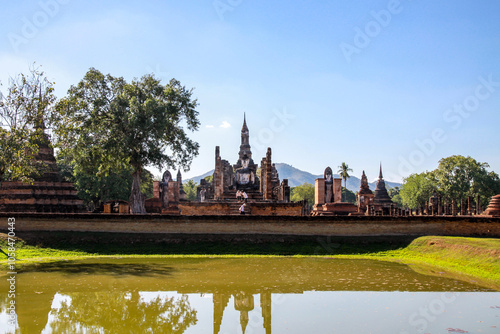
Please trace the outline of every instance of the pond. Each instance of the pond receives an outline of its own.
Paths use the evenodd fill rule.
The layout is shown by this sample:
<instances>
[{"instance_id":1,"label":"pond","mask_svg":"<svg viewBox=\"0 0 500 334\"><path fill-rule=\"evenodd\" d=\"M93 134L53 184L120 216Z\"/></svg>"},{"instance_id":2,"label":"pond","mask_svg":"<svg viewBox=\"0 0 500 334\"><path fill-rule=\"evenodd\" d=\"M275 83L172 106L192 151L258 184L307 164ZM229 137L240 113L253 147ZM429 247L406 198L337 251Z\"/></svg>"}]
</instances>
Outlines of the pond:
<instances>
[{"instance_id":1,"label":"pond","mask_svg":"<svg viewBox=\"0 0 500 334\"><path fill-rule=\"evenodd\" d=\"M500 293L477 285L446 277L440 273L420 273L407 265L371 260L353 260L318 258L264 257L258 258L102 258L41 264L16 275L16 295L17 329L8 326L6 309L8 301L6 276L0 282L0 333L92 333L428 333L500 333Z\"/></svg>"}]
</instances>

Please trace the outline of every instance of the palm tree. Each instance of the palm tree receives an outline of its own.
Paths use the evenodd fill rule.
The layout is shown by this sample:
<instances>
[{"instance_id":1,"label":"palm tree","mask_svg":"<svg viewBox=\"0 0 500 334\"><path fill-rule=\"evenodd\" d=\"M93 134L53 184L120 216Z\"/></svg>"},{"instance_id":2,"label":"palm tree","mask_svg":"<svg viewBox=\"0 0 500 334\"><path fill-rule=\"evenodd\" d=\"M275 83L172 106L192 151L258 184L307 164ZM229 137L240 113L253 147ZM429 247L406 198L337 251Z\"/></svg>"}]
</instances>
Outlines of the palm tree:
<instances>
[{"instance_id":1,"label":"palm tree","mask_svg":"<svg viewBox=\"0 0 500 334\"><path fill-rule=\"evenodd\" d=\"M346 183L348 178L350 178L349 172L350 172L354 171L344 162L341 163L343 164L337 167L339 168L338 172L341 178L344 179L344 183L345 189L347 189L347 185Z\"/></svg>"}]
</instances>

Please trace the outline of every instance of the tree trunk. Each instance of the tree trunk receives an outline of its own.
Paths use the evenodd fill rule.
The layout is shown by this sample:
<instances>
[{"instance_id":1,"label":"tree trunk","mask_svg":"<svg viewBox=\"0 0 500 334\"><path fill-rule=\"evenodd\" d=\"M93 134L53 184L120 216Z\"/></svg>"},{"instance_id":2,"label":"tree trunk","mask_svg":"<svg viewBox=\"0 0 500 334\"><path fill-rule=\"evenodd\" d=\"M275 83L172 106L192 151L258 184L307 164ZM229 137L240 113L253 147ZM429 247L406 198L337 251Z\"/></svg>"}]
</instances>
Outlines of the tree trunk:
<instances>
[{"instance_id":1,"label":"tree trunk","mask_svg":"<svg viewBox=\"0 0 500 334\"><path fill-rule=\"evenodd\" d=\"M346 192L347 188L346 187L346 179L344 176L344 187L345 189L343 193L344 197L344 199L342 199L342 188L341 191L341 202L345 202L346 200Z\"/></svg>"},{"instance_id":2,"label":"tree trunk","mask_svg":"<svg viewBox=\"0 0 500 334\"><path fill-rule=\"evenodd\" d=\"M129 200L132 213L141 214L146 212L144 203L145 201L144 195L141 193L140 184L140 178L142 173L142 169L138 167L132 175L133 179L131 194Z\"/></svg>"}]
</instances>

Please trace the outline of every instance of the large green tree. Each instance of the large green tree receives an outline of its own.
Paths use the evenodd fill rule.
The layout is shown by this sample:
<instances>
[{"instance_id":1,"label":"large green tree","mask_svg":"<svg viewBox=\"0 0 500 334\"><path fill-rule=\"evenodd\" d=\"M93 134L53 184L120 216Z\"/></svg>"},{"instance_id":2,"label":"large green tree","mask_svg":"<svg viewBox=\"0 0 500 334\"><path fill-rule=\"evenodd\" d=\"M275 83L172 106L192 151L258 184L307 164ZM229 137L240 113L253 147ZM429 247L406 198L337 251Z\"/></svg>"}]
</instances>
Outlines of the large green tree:
<instances>
[{"instance_id":1,"label":"large green tree","mask_svg":"<svg viewBox=\"0 0 500 334\"><path fill-rule=\"evenodd\" d=\"M435 191L445 198L452 200L458 200L479 194L483 199L483 206L487 205L488 199L492 196L500 193L500 180L498 174L492 171L488 171L489 165L486 163L481 163L470 157L466 157L458 155L454 155L440 160L438 168L431 172L427 172L419 174L413 174L406 178L404 180L400 193L403 205L413 209L423 206L429 199Z\"/></svg>"},{"instance_id":2,"label":"large green tree","mask_svg":"<svg viewBox=\"0 0 500 334\"><path fill-rule=\"evenodd\" d=\"M354 204L358 203L357 202L356 194L350 190L345 188L346 187L342 187L342 191L344 194L344 201L348 203Z\"/></svg>"},{"instance_id":3,"label":"large green tree","mask_svg":"<svg viewBox=\"0 0 500 334\"><path fill-rule=\"evenodd\" d=\"M403 207L402 200L400 193L400 187L396 186L397 187L390 188L388 189L388 193L391 198L392 201L398 205L398 207Z\"/></svg>"},{"instance_id":4,"label":"large green tree","mask_svg":"<svg viewBox=\"0 0 500 334\"><path fill-rule=\"evenodd\" d=\"M195 201L197 198L197 186L198 186L193 180L189 180L186 184L185 182L183 186L184 188L185 193L186 191L186 199L190 201Z\"/></svg>"},{"instance_id":5,"label":"large green tree","mask_svg":"<svg viewBox=\"0 0 500 334\"><path fill-rule=\"evenodd\" d=\"M44 124L49 124L53 110L54 103L56 99L53 90L53 83L48 80L43 72L33 66L28 74L20 74L16 77L9 80L9 84L6 95L0 92L0 181L17 180L28 182L33 181L33 177L41 173L44 166L40 166L32 157L38 153L38 145L43 138Z\"/></svg>"},{"instance_id":6,"label":"large green tree","mask_svg":"<svg viewBox=\"0 0 500 334\"><path fill-rule=\"evenodd\" d=\"M145 213L144 196L141 191L141 176L145 167L152 165L160 169L180 166L187 171L192 160L198 153L199 144L188 138L185 130L196 131L199 125L198 114L195 108L199 104L192 97L192 91L181 85L179 81L173 79L164 86L153 75L147 75L128 84L124 79L103 74L95 69L90 69L79 84L70 88L66 97L57 104L57 116L54 130L57 140L57 146L78 165L84 168L97 169L99 174L106 174L127 164L133 168L131 194L129 199L133 213Z\"/></svg>"},{"instance_id":7,"label":"large green tree","mask_svg":"<svg viewBox=\"0 0 500 334\"><path fill-rule=\"evenodd\" d=\"M350 178L349 172L350 172L354 171L344 162L342 162L342 163L339 167L338 165L339 170L338 171L339 175L344 181L344 186L346 190L347 188L347 187L346 183L348 178ZM340 199L343 201L345 201L345 194L344 196L344 200Z\"/></svg>"},{"instance_id":8,"label":"large green tree","mask_svg":"<svg viewBox=\"0 0 500 334\"><path fill-rule=\"evenodd\" d=\"M294 202L296 202L304 200L304 199L308 201L309 205L313 205L314 203L315 190L314 185L313 185L309 183L304 183L304 184L294 187L291 188L291 193L290 200Z\"/></svg>"},{"instance_id":9,"label":"large green tree","mask_svg":"<svg viewBox=\"0 0 500 334\"><path fill-rule=\"evenodd\" d=\"M399 193L403 206L413 209L416 209L423 206L437 189L437 181L433 173L429 172L417 174L412 174L403 180L403 184L401 189Z\"/></svg>"},{"instance_id":10,"label":"large green tree","mask_svg":"<svg viewBox=\"0 0 500 334\"><path fill-rule=\"evenodd\" d=\"M488 199L492 196L500 193L500 180L498 174L488 170L489 166L486 162L482 163L477 161L470 156L466 157L458 155L454 155L440 160L438 168L434 172L440 192L445 196L451 199L460 199L479 194L483 198Z\"/></svg>"},{"instance_id":11,"label":"large green tree","mask_svg":"<svg viewBox=\"0 0 500 334\"><path fill-rule=\"evenodd\" d=\"M128 200L131 192L132 182L130 176L133 172L131 165L125 165L119 169L111 171L106 174L100 174L97 169L92 171L77 164L72 165L73 162L66 158L61 153L56 156L60 174L65 181L73 182L78 192L78 196L83 200L89 209L97 208L103 203L109 200ZM153 175L146 168L141 175L141 191L146 199L153 196Z\"/></svg>"}]
</instances>

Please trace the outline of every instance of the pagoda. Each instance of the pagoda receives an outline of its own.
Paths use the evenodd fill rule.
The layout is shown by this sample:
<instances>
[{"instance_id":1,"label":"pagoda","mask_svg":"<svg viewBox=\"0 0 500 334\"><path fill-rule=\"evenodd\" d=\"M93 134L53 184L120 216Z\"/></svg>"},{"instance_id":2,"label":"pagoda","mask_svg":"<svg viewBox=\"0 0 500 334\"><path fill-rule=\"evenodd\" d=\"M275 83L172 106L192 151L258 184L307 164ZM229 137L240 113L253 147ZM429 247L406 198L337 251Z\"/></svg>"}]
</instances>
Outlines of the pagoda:
<instances>
[{"instance_id":1,"label":"pagoda","mask_svg":"<svg viewBox=\"0 0 500 334\"><path fill-rule=\"evenodd\" d=\"M246 122L246 115L244 115L244 120L241 132L241 142L239 154L239 158L237 162L233 167L234 173L235 173L234 178L235 188L238 190L247 190L245 191L257 190L259 189L260 183L257 173L258 165L253 162L251 148L249 142L249 131Z\"/></svg>"},{"instance_id":2,"label":"pagoda","mask_svg":"<svg viewBox=\"0 0 500 334\"><path fill-rule=\"evenodd\" d=\"M360 190L358 191L357 198L358 212L361 213L366 213L368 205L373 204L373 200L374 196L373 192L370 190L368 182L367 177L364 170L363 171L361 181Z\"/></svg>"},{"instance_id":3,"label":"pagoda","mask_svg":"<svg viewBox=\"0 0 500 334\"><path fill-rule=\"evenodd\" d=\"M38 152L33 158L40 167L40 174L33 177L34 181L30 183L18 181L10 181L2 182L0 186L0 212L37 212L60 213L75 213L84 211L83 202L77 195L77 192L72 182L63 181L58 169L53 149L48 136L45 132L45 126L43 120L39 117L35 125L35 132L41 135L34 140L38 147Z\"/></svg>"},{"instance_id":4,"label":"pagoda","mask_svg":"<svg viewBox=\"0 0 500 334\"><path fill-rule=\"evenodd\" d=\"M492 197L490 202L487 208L483 214L484 215L495 217L500 217L500 195L497 195Z\"/></svg>"},{"instance_id":5,"label":"pagoda","mask_svg":"<svg viewBox=\"0 0 500 334\"><path fill-rule=\"evenodd\" d=\"M374 194L373 201L373 207L376 214L380 213L383 215L391 215L391 209L394 204L387 191L383 177L381 163L380 165L379 176Z\"/></svg>"},{"instance_id":6,"label":"pagoda","mask_svg":"<svg viewBox=\"0 0 500 334\"><path fill-rule=\"evenodd\" d=\"M278 172L275 165L272 161L272 153L271 148L267 148L266 156L262 158L260 168L260 176L256 175L259 165L254 162L250 145L249 130L246 120L246 116L244 113L243 124L241 130L241 140L237 162L233 165L228 160L222 159L219 145L215 149L215 165L212 182L201 180L200 185L197 189L198 199L203 202L218 201L222 201L226 203L229 201L235 202L231 211L236 214L239 214L238 208L240 207L236 201L236 195L237 191L243 191L252 203L265 203L274 202L286 203L290 202L290 188L286 179L280 181Z\"/></svg>"}]
</instances>

